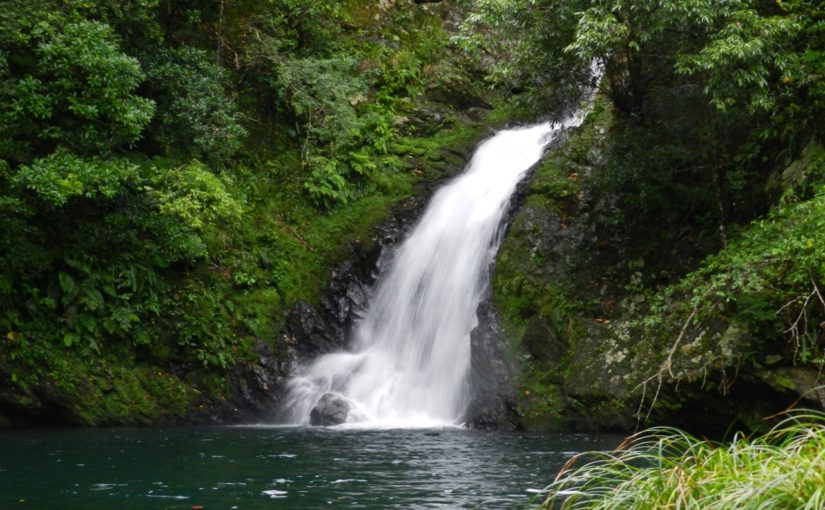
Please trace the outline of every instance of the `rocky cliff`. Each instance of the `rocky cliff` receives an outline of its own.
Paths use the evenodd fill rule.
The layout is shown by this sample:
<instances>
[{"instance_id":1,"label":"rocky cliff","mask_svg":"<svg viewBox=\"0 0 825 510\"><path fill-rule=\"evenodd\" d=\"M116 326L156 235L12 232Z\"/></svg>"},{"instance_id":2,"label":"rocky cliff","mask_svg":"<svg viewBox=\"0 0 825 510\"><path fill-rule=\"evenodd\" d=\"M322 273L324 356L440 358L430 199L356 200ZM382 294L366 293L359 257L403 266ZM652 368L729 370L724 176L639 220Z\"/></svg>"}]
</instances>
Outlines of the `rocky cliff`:
<instances>
[{"instance_id":1,"label":"rocky cliff","mask_svg":"<svg viewBox=\"0 0 825 510\"><path fill-rule=\"evenodd\" d=\"M794 290L788 287L787 276L795 258L779 246L789 238L807 235L788 227L793 215L795 224L822 223L814 217L821 208L821 196L742 228L740 237L721 247L719 241L687 233L678 243L664 243L666 223L630 226L638 217L616 221L618 195L601 184L611 137L611 112L600 107L583 127L533 173L515 211L497 260L493 284L493 301L503 321L502 333L519 368L514 404L521 424L529 428L571 431L631 431L640 426L658 424L678 426L704 434L722 434L731 426L754 430L765 427L763 419L793 406L825 408L821 352L823 307L813 304L817 286L813 275ZM806 159L809 174L817 175L823 160ZM803 335L793 329L803 316L808 328ZM774 261L760 256L762 252L773 254ZM782 272L767 269L774 263ZM809 351L801 357L804 341Z\"/></svg>"}]
</instances>

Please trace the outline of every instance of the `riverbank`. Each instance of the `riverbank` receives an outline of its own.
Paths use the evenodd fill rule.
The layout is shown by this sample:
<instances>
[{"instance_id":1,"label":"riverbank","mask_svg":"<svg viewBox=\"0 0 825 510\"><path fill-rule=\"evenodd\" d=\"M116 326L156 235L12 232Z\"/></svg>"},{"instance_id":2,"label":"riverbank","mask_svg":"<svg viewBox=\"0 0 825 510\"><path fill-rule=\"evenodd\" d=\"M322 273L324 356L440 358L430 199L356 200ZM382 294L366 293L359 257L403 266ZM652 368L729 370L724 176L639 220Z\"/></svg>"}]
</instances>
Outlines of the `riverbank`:
<instances>
[{"instance_id":1,"label":"riverbank","mask_svg":"<svg viewBox=\"0 0 825 510\"><path fill-rule=\"evenodd\" d=\"M729 443L717 443L698 439L684 432L669 428L655 428L631 436L612 452L587 453L570 460L548 488L550 494L541 507L547 509L610 509L631 507L639 510L669 508L700 508L704 510L725 510L733 508L766 508L815 509L825 508L825 414L812 411L796 411L784 414L780 423L762 436L750 438L737 434Z\"/></svg>"}]
</instances>

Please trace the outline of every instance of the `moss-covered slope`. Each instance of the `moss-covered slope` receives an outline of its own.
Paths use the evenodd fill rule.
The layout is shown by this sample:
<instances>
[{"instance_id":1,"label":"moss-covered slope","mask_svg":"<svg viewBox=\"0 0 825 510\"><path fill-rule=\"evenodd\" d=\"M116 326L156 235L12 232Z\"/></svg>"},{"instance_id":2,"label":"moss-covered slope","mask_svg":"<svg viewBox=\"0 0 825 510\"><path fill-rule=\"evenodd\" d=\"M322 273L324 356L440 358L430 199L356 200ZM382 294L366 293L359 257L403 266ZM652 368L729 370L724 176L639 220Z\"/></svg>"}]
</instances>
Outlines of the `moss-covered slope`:
<instances>
[{"instance_id":1,"label":"moss-covered slope","mask_svg":"<svg viewBox=\"0 0 825 510\"><path fill-rule=\"evenodd\" d=\"M825 205L822 184L825 173L825 151L813 140L797 159L774 172L772 182L785 182L782 201L755 222L729 227L721 240L712 226L676 224L667 220L667 210L651 217L621 217L626 191L610 182L611 159L624 126L616 123L611 109L601 101L583 126L537 168L498 255L493 284L494 301L503 316L510 345L521 366L517 406L525 426L557 430L632 430L640 424L672 424L704 433L723 433L727 427L762 428L762 419L793 405L825 407L822 374L825 307L821 292L825 278Z\"/></svg>"}]
</instances>

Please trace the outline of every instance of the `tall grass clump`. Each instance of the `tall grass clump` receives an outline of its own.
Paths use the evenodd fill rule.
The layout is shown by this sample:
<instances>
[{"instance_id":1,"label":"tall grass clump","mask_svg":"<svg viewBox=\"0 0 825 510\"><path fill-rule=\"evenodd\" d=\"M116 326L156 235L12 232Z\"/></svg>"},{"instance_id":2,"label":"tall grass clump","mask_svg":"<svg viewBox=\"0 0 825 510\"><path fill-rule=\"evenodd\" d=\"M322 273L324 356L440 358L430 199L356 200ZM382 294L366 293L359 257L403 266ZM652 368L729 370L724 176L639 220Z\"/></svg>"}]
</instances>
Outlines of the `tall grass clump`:
<instances>
[{"instance_id":1,"label":"tall grass clump","mask_svg":"<svg viewBox=\"0 0 825 510\"><path fill-rule=\"evenodd\" d=\"M700 440L682 431L670 428L653 428L631 436L613 452L590 452L581 454L571 459L548 488L549 494L541 509L603 509L607 510L684 509L720 510L741 509L769 509L818 510L825 509L825 414L812 411L798 411L788 417L763 436L750 439L738 435L728 444ZM590 459L584 464L575 468L576 461Z\"/></svg>"}]
</instances>

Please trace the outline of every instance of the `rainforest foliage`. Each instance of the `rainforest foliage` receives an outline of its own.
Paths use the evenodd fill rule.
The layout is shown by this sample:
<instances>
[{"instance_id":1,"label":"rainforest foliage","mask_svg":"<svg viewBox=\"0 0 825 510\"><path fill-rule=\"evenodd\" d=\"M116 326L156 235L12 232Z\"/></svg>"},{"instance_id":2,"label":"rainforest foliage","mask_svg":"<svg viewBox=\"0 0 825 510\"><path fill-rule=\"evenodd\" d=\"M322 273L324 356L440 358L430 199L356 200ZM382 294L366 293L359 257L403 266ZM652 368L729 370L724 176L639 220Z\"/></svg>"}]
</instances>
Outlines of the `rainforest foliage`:
<instances>
[{"instance_id":1,"label":"rainforest foliage","mask_svg":"<svg viewBox=\"0 0 825 510\"><path fill-rule=\"evenodd\" d=\"M700 0L639 2L631 0L478 0L459 41L488 68L491 83L521 94L526 105L546 104L550 100L570 100L572 85L591 67L601 68L604 88L617 113L614 147L605 177L620 193L624 215L685 217L717 224L724 239L726 223L750 219L768 206L764 189L771 173L795 160L812 140L818 141L825 100L823 69L825 65L825 12L819 2L805 1Z\"/></svg>"},{"instance_id":2,"label":"rainforest foliage","mask_svg":"<svg viewBox=\"0 0 825 510\"><path fill-rule=\"evenodd\" d=\"M231 367L249 358L255 341L274 342L287 310L298 301L316 302L333 264L379 220L440 160L439 147L470 143L475 135L444 110L425 111L433 99L468 108L467 93L485 84L517 106L521 119L553 115L577 103L583 83L597 70L606 99L598 156L582 147L573 157L600 167L587 183L611 204L598 218L599 228L633 241L632 255L645 263L642 285L665 301L691 292L696 303L725 303L769 333L790 329L805 361L821 359L822 318L818 290L825 288L821 215L825 172L822 130L825 107L825 9L815 0L463 0L459 1L263 0L4 0L0 30L0 410L32 408L43 395L59 393L76 408L69 415L86 424L186 416L203 393L221 395ZM544 183L543 194L560 204L584 189L569 173ZM517 295L509 307L516 322L525 318ZM562 302L562 293L536 299ZM790 302L779 322L773 312ZM644 327L657 328L656 313Z\"/></svg>"},{"instance_id":3,"label":"rainforest foliage","mask_svg":"<svg viewBox=\"0 0 825 510\"><path fill-rule=\"evenodd\" d=\"M512 94L526 117L552 105L575 105L578 87L590 68L601 71L601 97L585 126L535 171L524 205L500 251L493 285L494 297L524 358L521 409L531 423L564 428L574 422L623 429L646 419L708 431L712 426L697 413L680 411L692 400L712 409L710 391L725 396L736 381L775 396L786 390L792 396L776 397L771 406L789 405L798 398L818 407L825 403L815 390L825 359L825 229L823 225L825 86L825 8L816 1L706 0L477 0L456 40L486 68L488 83ZM757 407L737 409L730 399L721 414L759 429Z\"/></svg>"},{"instance_id":4,"label":"rainforest foliage","mask_svg":"<svg viewBox=\"0 0 825 510\"><path fill-rule=\"evenodd\" d=\"M451 59L442 14L414 3L292 0L99 0L6 0L0 24L0 410L32 407L48 386L72 403L82 400L80 422L116 422L187 413L201 391L220 396L227 371L247 357L255 340L273 342L289 307L299 300L316 301L332 264L339 261L348 244L367 240L369 228L387 214L388 206L409 195L422 166L412 159L437 158L440 146L471 142L473 134L457 128L420 143L410 114L425 104L424 91L469 81ZM432 132L450 124L447 113Z\"/></svg>"}]
</instances>

